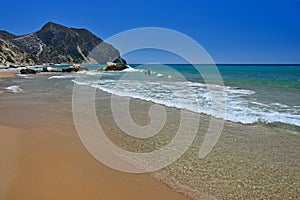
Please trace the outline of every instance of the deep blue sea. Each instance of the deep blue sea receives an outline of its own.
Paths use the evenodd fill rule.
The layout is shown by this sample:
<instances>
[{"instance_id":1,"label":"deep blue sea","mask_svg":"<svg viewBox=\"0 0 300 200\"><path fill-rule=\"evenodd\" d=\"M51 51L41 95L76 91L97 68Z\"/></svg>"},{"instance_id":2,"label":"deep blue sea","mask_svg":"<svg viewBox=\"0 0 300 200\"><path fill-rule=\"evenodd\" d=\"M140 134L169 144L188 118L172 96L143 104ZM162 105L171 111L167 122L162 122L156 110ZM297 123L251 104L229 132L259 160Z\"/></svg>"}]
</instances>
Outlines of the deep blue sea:
<instances>
[{"instance_id":1,"label":"deep blue sea","mask_svg":"<svg viewBox=\"0 0 300 200\"><path fill-rule=\"evenodd\" d=\"M205 65L130 65L132 67L122 72L96 72L100 65L88 65L90 72L82 72L75 74L63 74L49 78L70 78L74 83L79 84L88 85L113 94L136 98L173 107L181 108L209 115L215 115L212 109L213 96L207 86L215 84L216 91L221 90L225 92L226 100L226 113L224 117L227 120L244 124L265 123L272 123L287 124L295 126L300 126L300 65L218 65L216 71L212 70L213 66Z\"/></svg>"}]
</instances>

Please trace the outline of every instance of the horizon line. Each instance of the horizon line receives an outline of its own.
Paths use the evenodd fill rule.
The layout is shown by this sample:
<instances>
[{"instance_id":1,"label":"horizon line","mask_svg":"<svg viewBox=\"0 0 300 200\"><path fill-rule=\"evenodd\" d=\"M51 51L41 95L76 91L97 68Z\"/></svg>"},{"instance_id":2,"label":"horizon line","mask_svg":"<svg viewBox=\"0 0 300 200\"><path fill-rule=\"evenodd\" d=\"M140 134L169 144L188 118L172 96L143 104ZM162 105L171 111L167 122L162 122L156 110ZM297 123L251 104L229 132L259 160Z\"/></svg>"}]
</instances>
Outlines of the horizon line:
<instances>
[{"instance_id":1,"label":"horizon line","mask_svg":"<svg viewBox=\"0 0 300 200\"><path fill-rule=\"evenodd\" d=\"M300 63L213 63L215 64L211 63L193 63L164 63L158 64L160 63L148 63L144 64L140 63L128 63L130 66L130 64L133 65L291 65L300 66Z\"/></svg>"}]
</instances>

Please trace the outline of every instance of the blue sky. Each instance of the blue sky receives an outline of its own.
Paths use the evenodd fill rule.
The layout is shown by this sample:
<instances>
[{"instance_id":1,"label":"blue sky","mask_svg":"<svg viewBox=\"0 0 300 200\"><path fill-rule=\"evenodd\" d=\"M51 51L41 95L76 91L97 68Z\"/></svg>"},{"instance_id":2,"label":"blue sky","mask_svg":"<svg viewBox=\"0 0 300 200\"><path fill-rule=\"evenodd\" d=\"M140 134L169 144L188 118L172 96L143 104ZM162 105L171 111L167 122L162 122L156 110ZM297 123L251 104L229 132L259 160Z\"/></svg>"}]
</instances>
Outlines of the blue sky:
<instances>
[{"instance_id":1,"label":"blue sky","mask_svg":"<svg viewBox=\"0 0 300 200\"><path fill-rule=\"evenodd\" d=\"M42 25L49 21L57 22L70 27L85 27L103 39L129 29L141 27L162 27L176 30L190 36L202 45L212 57L216 63L300 63L300 2L296 0L194 0L181 0L171 1L167 0L137 1L123 1L119 0L109 1L65 1L61 0L43 1L7 1L1 2L0 28L19 35L29 33L40 29ZM130 62L138 62L145 53L127 56ZM162 53L157 62L163 62L164 55L170 63L173 59Z\"/></svg>"}]
</instances>

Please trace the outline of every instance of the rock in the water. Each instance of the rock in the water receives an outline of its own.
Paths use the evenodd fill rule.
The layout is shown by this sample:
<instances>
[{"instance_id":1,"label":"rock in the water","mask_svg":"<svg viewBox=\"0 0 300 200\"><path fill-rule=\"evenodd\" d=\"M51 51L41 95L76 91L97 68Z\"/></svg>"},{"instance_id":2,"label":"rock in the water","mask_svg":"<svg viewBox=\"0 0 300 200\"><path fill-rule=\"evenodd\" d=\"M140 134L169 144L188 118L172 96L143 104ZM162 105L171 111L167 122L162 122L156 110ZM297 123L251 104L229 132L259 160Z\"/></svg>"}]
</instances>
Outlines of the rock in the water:
<instances>
[{"instance_id":1,"label":"rock in the water","mask_svg":"<svg viewBox=\"0 0 300 200\"><path fill-rule=\"evenodd\" d=\"M120 63L126 65L127 64L126 60L121 57L116 58L118 59L113 60L113 63Z\"/></svg>"},{"instance_id":2,"label":"rock in the water","mask_svg":"<svg viewBox=\"0 0 300 200\"><path fill-rule=\"evenodd\" d=\"M62 69L62 72L74 72L82 71L86 71L90 70L86 67L82 66L78 64L74 64L74 65L68 68L66 68Z\"/></svg>"},{"instance_id":3,"label":"rock in the water","mask_svg":"<svg viewBox=\"0 0 300 200\"><path fill-rule=\"evenodd\" d=\"M105 68L101 68L97 70L99 71L121 71L128 68L126 65L121 63L107 62L107 66Z\"/></svg>"},{"instance_id":4,"label":"rock in the water","mask_svg":"<svg viewBox=\"0 0 300 200\"><path fill-rule=\"evenodd\" d=\"M32 69L27 68L25 69L21 69L20 72L22 74L36 74L37 72L36 71Z\"/></svg>"}]
</instances>

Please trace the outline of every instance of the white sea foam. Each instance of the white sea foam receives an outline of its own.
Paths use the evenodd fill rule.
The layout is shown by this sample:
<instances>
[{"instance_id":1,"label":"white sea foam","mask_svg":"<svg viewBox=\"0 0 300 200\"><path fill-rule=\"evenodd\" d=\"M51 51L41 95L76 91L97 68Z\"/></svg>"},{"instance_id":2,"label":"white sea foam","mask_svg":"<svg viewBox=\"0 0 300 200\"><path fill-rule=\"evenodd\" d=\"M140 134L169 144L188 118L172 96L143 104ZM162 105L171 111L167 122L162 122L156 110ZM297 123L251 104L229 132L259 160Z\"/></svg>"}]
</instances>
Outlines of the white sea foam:
<instances>
[{"instance_id":1,"label":"white sea foam","mask_svg":"<svg viewBox=\"0 0 300 200\"><path fill-rule=\"evenodd\" d=\"M257 102L251 102L249 103L253 104L265 107L271 107L269 105Z\"/></svg>"},{"instance_id":2,"label":"white sea foam","mask_svg":"<svg viewBox=\"0 0 300 200\"><path fill-rule=\"evenodd\" d=\"M153 102L171 107L175 107L181 109L186 109L195 112L211 115L216 117L220 117L219 113L215 110L212 109L212 101L215 101L215 97L224 93L226 97L226 110L225 119L234 122L249 124L260 122L271 123L278 122L300 126L300 107L284 105L275 102L270 104L263 102L261 102L254 98L255 91L227 86L209 85L197 82L181 81L174 81L169 78L164 78L165 76L155 78L142 74L142 79L124 80L101 79L97 81L92 81L88 79L72 80L75 84L82 85L88 85L113 94L121 96L125 96ZM150 79L145 80L143 79L147 77ZM213 92L216 96L211 95Z\"/></svg>"},{"instance_id":3,"label":"white sea foam","mask_svg":"<svg viewBox=\"0 0 300 200\"><path fill-rule=\"evenodd\" d=\"M13 86L6 87L6 91L7 90L13 93L18 93L23 92L23 89L19 88L21 87L17 85L11 85Z\"/></svg>"},{"instance_id":4,"label":"white sea foam","mask_svg":"<svg viewBox=\"0 0 300 200\"><path fill-rule=\"evenodd\" d=\"M101 75L99 74L104 73L99 71L93 70L90 71L79 71L75 73L77 74L92 75Z\"/></svg>"},{"instance_id":5,"label":"white sea foam","mask_svg":"<svg viewBox=\"0 0 300 200\"><path fill-rule=\"evenodd\" d=\"M127 72L140 72L144 70L139 69L131 68L133 67L128 66L128 68L122 71Z\"/></svg>"},{"instance_id":6,"label":"white sea foam","mask_svg":"<svg viewBox=\"0 0 300 200\"><path fill-rule=\"evenodd\" d=\"M60 75L56 76L52 76L47 79L66 79L75 78L78 76L74 75Z\"/></svg>"}]
</instances>

